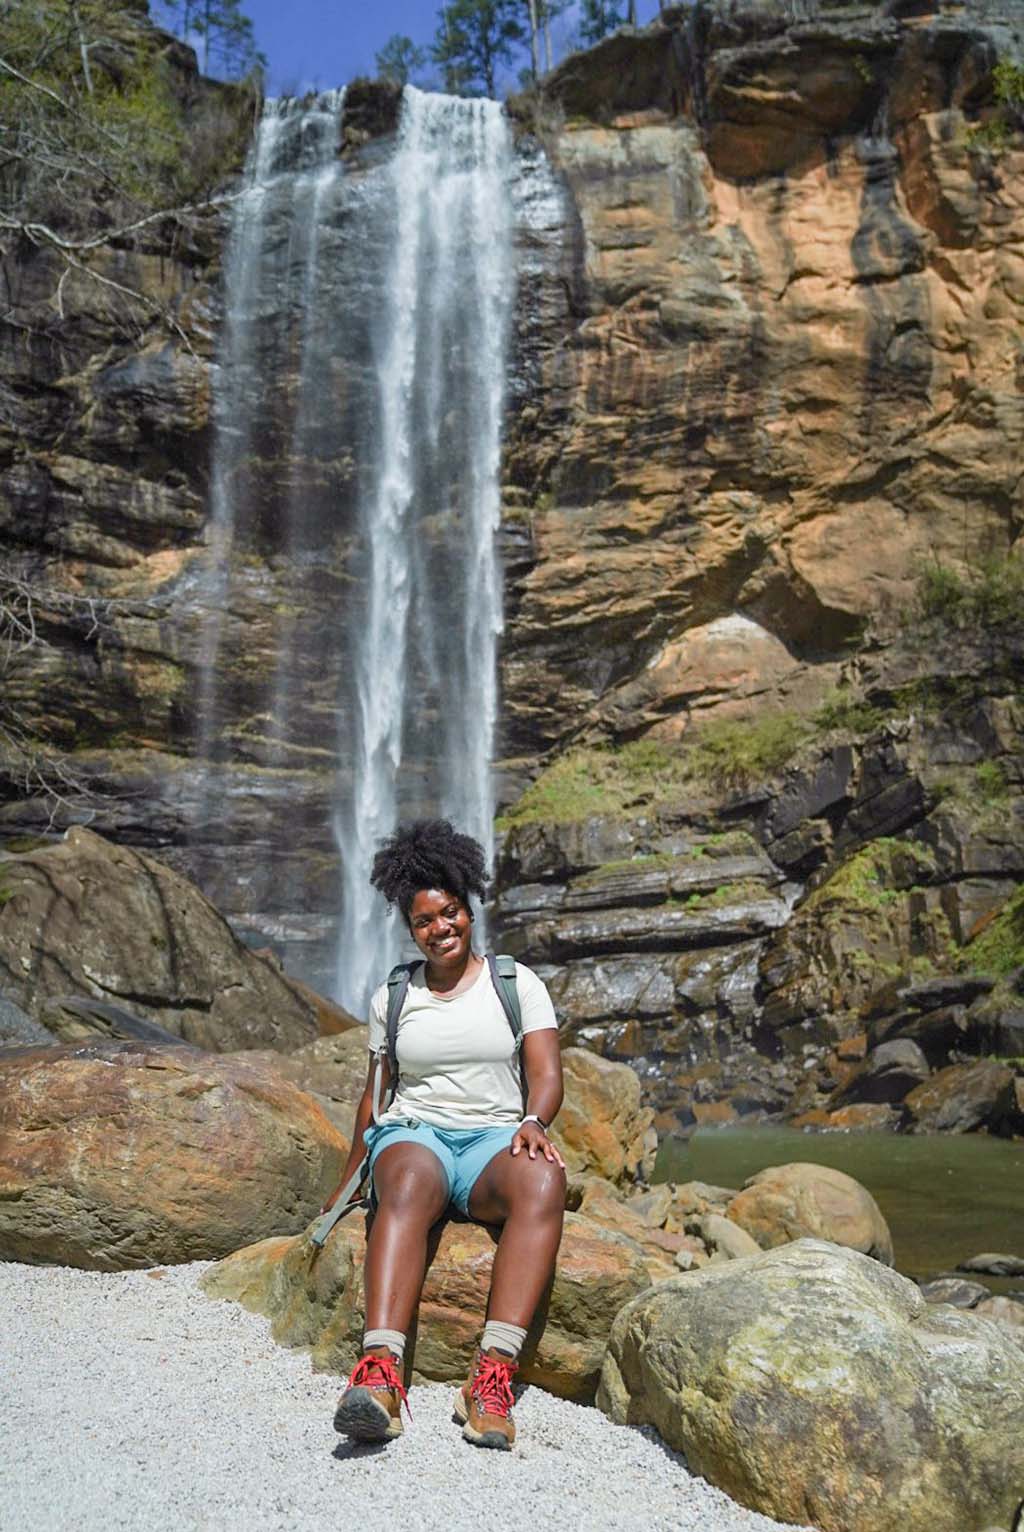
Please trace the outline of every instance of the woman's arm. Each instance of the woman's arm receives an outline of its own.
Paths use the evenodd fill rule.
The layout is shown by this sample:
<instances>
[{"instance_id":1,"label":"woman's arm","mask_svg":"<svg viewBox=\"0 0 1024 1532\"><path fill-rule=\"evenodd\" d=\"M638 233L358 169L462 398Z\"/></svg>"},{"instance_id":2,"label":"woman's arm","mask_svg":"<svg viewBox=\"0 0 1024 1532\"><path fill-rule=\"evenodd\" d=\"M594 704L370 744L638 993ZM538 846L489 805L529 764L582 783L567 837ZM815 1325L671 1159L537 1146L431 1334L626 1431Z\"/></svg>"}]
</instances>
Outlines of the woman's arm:
<instances>
[{"instance_id":1,"label":"woman's arm","mask_svg":"<svg viewBox=\"0 0 1024 1532\"><path fill-rule=\"evenodd\" d=\"M556 1027L547 1027L524 1034L521 1043L522 1063L528 1088L526 1114L534 1114L550 1125L561 1106L564 1095L559 1037ZM524 1147L532 1160L539 1152L549 1161L565 1168L561 1156L537 1122L523 1122L512 1141L511 1152L517 1155Z\"/></svg>"},{"instance_id":2,"label":"woman's arm","mask_svg":"<svg viewBox=\"0 0 1024 1532\"><path fill-rule=\"evenodd\" d=\"M365 1085L356 1110L350 1153L338 1185L324 1204L320 1212L326 1212L334 1205L345 1185L361 1163L365 1153L364 1134L372 1119L373 1109L373 1094L376 1071L376 1057L371 1053L369 1061ZM386 1100L390 1073L388 1061L385 1056L381 1061L381 1073L377 1082L378 1100Z\"/></svg>"}]
</instances>

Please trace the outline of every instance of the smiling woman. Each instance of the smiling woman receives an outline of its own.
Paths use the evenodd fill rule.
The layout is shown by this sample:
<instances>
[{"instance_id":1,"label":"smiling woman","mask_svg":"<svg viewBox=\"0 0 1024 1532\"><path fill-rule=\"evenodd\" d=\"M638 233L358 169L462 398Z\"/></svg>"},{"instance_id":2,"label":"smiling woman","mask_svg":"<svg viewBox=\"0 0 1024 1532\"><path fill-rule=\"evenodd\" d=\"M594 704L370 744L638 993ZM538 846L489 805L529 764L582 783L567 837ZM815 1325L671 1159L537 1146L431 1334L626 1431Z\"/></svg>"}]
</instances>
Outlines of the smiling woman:
<instances>
[{"instance_id":1,"label":"smiling woman","mask_svg":"<svg viewBox=\"0 0 1024 1532\"><path fill-rule=\"evenodd\" d=\"M338 1405L334 1423L341 1433L360 1440L386 1441L400 1434L405 1342L423 1283L429 1230L450 1209L500 1230L485 1324L475 1367L454 1402L466 1441L508 1451L514 1440L511 1381L530 1322L551 1277L561 1236L565 1194L564 1164L546 1132L562 1101L562 1078L556 1019L546 988L533 972L517 962L505 981L501 960L474 952L471 897L484 898L484 850L444 819L402 827L377 852L370 881L404 916L423 961L397 969L372 997L369 1034L371 1058L342 1187L368 1153L373 1212L364 1273L366 1320L362 1356ZM391 1096L386 1112L379 1111L378 1079Z\"/></svg>"}]
</instances>

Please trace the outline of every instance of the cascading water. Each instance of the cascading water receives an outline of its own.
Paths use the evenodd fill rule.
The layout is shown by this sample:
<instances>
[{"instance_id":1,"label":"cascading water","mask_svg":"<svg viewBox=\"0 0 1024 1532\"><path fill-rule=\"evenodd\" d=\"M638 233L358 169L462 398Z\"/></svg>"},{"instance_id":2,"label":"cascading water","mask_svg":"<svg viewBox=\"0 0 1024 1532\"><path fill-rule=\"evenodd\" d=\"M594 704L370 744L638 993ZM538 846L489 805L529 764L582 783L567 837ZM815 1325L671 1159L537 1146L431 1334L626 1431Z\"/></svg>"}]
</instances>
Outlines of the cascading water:
<instances>
[{"instance_id":1,"label":"cascading water","mask_svg":"<svg viewBox=\"0 0 1024 1532\"><path fill-rule=\"evenodd\" d=\"M366 880L376 843L403 817L444 813L491 848L493 808L490 771L497 702L496 641L501 625L501 584L495 546L507 342L515 287L511 141L500 106L405 90L397 139L342 160L343 97L336 92L305 102L267 102L236 209L225 261L225 317L217 372L208 617L203 636L198 732L205 784L190 866L256 938L289 944L289 967L335 992L356 1014L399 951L401 928L385 921ZM333 951L320 950L329 926Z\"/></svg>"},{"instance_id":2,"label":"cascading water","mask_svg":"<svg viewBox=\"0 0 1024 1532\"><path fill-rule=\"evenodd\" d=\"M354 741L354 777L350 795L339 803L335 822L342 867L342 901L336 991L357 1013L396 955L398 932L382 920L367 891L367 874L378 839L393 829L401 808L445 814L492 851L493 802L490 769L496 714L496 642L501 626L501 592L495 545L499 516L499 470L506 344L515 286L509 188L512 166L510 135L499 104L429 95L406 89L398 145L389 169L394 216L387 272L387 317L377 352L379 427L360 509L367 608L351 652L356 697ZM404 764L416 779L413 793L400 791L400 774Z\"/></svg>"}]
</instances>

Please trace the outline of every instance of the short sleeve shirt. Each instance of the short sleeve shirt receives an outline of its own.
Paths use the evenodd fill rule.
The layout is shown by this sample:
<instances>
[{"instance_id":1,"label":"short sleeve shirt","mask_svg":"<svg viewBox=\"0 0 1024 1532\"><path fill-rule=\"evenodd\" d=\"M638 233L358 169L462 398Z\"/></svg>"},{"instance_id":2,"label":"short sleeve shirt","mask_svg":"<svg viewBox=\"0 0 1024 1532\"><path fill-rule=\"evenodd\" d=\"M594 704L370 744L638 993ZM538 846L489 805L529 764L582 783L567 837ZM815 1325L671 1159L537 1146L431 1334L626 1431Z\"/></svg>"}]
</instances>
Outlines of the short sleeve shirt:
<instances>
[{"instance_id":1,"label":"short sleeve shirt","mask_svg":"<svg viewBox=\"0 0 1024 1532\"><path fill-rule=\"evenodd\" d=\"M382 1122L391 1122L409 1118L445 1128L477 1128L519 1123L523 1112L518 1053L513 1034L485 962L471 987L451 999L436 995L426 986L423 965L412 976L400 1016L396 1042L399 1071L398 1091ZM558 1026L546 986L529 968L516 962L516 980L525 1034ZM385 983L372 996L369 1019L369 1047L375 1052L385 1045L388 989Z\"/></svg>"}]
</instances>

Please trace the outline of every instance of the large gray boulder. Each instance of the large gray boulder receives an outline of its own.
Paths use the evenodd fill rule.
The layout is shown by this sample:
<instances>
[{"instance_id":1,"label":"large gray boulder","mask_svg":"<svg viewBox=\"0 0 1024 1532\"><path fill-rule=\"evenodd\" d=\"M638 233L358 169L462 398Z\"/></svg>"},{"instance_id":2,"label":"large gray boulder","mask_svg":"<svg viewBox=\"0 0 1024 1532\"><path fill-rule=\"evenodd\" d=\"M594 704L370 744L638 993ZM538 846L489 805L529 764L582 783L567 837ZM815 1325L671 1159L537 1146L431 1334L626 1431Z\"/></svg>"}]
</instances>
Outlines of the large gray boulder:
<instances>
[{"instance_id":1,"label":"large gray boulder","mask_svg":"<svg viewBox=\"0 0 1024 1532\"><path fill-rule=\"evenodd\" d=\"M71 994L112 1002L207 1050L222 1051L260 1047L288 1051L317 1036L316 1010L308 994L290 984L273 961L243 946L220 914L190 882L154 858L110 842L83 828L73 828L61 840L21 855L0 855L0 970L8 997L42 1025L60 1011L50 1003ZM60 1025L61 1041L72 1041L77 1027L65 1016ZM93 1036L98 1028L80 1017L76 1035Z\"/></svg>"},{"instance_id":2,"label":"large gray boulder","mask_svg":"<svg viewBox=\"0 0 1024 1532\"><path fill-rule=\"evenodd\" d=\"M613 1326L596 1402L615 1422L652 1425L701 1474L744 1504L783 1521L813 1524L824 1532L978 1532L990 1524L1008 1527L1024 1482L1024 1367L1015 1341L993 1323L945 1305L929 1306L913 1283L863 1255L819 1240L803 1239L793 1245L663 1281L624 1307Z\"/></svg>"}]
</instances>

